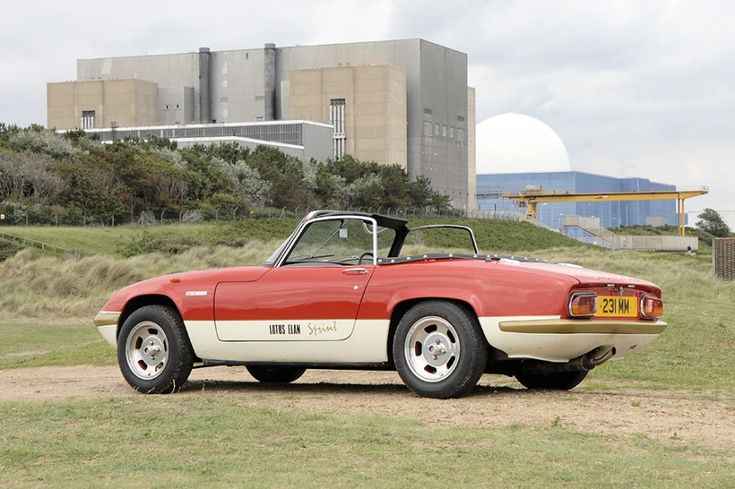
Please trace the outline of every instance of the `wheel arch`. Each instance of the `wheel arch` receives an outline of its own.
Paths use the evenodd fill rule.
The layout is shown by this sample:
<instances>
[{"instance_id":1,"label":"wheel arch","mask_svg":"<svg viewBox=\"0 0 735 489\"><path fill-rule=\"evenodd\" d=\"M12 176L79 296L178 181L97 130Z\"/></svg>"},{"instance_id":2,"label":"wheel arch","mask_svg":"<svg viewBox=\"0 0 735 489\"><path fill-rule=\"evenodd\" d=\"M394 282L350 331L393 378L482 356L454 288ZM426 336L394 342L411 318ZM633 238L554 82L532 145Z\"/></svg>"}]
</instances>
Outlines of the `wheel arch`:
<instances>
[{"instance_id":1,"label":"wheel arch","mask_svg":"<svg viewBox=\"0 0 735 489\"><path fill-rule=\"evenodd\" d=\"M121 312L116 329L116 337L118 337L123 324L132 313L142 307L150 305L158 305L170 307L172 309L181 317L181 312L174 301L168 296L161 294L147 294L145 295L136 296L128 300ZM185 330L184 332L188 340L188 335Z\"/></svg>"},{"instance_id":2,"label":"wheel arch","mask_svg":"<svg viewBox=\"0 0 735 489\"><path fill-rule=\"evenodd\" d=\"M428 296L424 297L417 297L403 300L395 304L391 311L389 329L386 344L386 348L390 365L394 366L394 362L392 345L396 330L400 321L409 310L416 305L423 302L434 301L440 301L452 303L466 310L477 322L479 328L479 317L477 311L469 301L452 297L434 296ZM482 337L487 348L492 349L483 333Z\"/></svg>"}]
</instances>

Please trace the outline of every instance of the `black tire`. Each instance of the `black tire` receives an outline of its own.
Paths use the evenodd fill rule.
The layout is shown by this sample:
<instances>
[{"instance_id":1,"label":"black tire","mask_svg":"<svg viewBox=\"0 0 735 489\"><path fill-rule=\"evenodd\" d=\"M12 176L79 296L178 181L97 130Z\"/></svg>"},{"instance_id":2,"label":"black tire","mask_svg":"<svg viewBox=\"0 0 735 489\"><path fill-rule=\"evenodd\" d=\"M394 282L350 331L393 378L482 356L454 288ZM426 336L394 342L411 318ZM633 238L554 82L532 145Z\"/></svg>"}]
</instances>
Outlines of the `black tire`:
<instances>
[{"instance_id":1,"label":"black tire","mask_svg":"<svg viewBox=\"0 0 735 489\"><path fill-rule=\"evenodd\" d=\"M194 354L182 320L177 311L169 307L160 305L147 305L133 312L125 321L119 333L117 350L119 367L126 381L136 390L144 393L153 394L171 393L179 390L187 380L193 365Z\"/></svg>"},{"instance_id":2,"label":"black tire","mask_svg":"<svg viewBox=\"0 0 735 489\"><path fill-rule=\"evenodd\" d=\"M588 371L570 372L564 372L548 374L530 374L521 371L515 374L516 379L525 387L532 390L571 390L582 382L588 374Z\"/></svg>"},{"instance_id":3,"label":"black tire","mask_svg":"<svg viewBox=\"0 0 735 489\"><path fill-rule=\"evenodd\" d=\"M431 300L417 304L407 311L398 324L393 340L392 350L395 366L405 385L419 396L444 399L464 396L474 388L483 373L487 362L488 348L483 334L474 314L462 307L451 302L436 300Z\"/></svg>"},{"instance_id":4,"label":"black tire","mask_svg":"<svg viewBox=\"0 0 735 489\"><path fill-rule=\"evenodd\" d=\"M296 380L302 376L306 370L306 368L291 366L278 366L256 365L251 365L246 367L251 376L260 382L267 383L290 383Z\"/></svg>"}]
</instances>

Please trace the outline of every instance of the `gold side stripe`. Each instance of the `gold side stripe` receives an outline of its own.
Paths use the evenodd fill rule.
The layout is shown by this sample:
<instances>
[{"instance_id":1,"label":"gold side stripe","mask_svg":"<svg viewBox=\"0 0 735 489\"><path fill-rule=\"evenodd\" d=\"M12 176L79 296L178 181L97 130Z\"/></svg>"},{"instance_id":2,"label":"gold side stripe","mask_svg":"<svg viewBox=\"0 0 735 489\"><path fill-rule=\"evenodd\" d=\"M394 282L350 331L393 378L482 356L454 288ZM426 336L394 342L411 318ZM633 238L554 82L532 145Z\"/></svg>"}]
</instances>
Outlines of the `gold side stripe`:
<instances>
[{"instance_id":1,"label":"gold side stripe","mask_svg":"<svg viewBox=\"0 0 735 489\"><path fill-rule=\"evenodd\" d=\"M504 332L556 334L573 334L578 333L601 334L659 334L666 328L667 324L661 321L652 322L636 321L614 321L574 320L560 319L557 320L503 321L499 323L500 330Z\"/></svg>"},{"instance_id":2,"label":"gold side stripe","mask_svg":"<svg viewBox=\"0 0 735 489\"><path fill-rule=\"evenodd\" d=\"M112 325L117 325L121 312L115 312L101 311L94 317L94 322L97 327L101 326Z\"/></svg>"}]
</instances>

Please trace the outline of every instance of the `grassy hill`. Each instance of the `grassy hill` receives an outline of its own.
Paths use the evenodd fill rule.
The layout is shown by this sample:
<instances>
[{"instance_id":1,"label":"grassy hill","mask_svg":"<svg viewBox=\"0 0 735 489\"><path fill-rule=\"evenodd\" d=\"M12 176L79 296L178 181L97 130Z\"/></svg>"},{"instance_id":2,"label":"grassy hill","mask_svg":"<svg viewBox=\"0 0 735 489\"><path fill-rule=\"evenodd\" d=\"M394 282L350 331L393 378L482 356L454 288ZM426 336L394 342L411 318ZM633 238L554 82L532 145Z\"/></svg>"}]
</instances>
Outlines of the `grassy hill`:
<instances>
[{"instance_id":1,"label":"grassy hill","mask_svg":"<svg viewBox=\"0 0 735 489\"><path fill-rule=\"evenodd\" d=\"M169 224L149 226L128 225L116 227L73 227L33 226L2 227L0 230L62 247L81 251L81 255L131 256L152 252L175 254L197 246L213 246L220 245L237 247L252 241L279 241L285 239L296 226L301 218L253 218L232 222L220 222L197 224ZM488 252L502 251L512 252L531 251L559 247L584 247L580 243L564 236L526 223L494 220L438 217L424 218L411 219L409 224L414 226L427 224L450 223L471 226L475 232L480 250Z\"/></svg>"}]
</instances>

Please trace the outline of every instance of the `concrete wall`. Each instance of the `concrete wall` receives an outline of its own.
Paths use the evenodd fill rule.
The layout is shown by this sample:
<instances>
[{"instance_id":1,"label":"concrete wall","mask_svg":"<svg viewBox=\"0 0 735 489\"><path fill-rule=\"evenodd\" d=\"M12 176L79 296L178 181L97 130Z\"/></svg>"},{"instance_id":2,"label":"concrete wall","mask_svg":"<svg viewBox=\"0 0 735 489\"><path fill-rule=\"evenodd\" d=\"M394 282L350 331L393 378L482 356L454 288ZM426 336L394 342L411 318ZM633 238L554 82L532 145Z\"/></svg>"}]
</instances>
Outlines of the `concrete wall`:
<instances>
[{"instance_id":1,"label":"concrete wall","mask_svg":"<svg viewBox=\"0 0 735 489\"><path fill-rule=\"evenodd\" d=\"M156 124L158 119L157 84L139 80L103 80L51 83L47 83L47 123L49 128L66 129L73 129L81 127L82 111L95 111L95 127L147 125Z\"/></svg>"},{"instance_id":2,"label":"concrete wall","mask_svg":"<svg viewBox=\"0 0 735 489\"><path fill-rule=\"evenodd\" d=\"M158 119L157 124L165 125L186 124L190 124L196 122L194 116L196 106L193 87L164 87L158 89Z\"/></svg>"},{"instance_id":3,"label":"concrete wall","mask_svg":"<svg viewBox=\"0 0 735 489\"><path fill-rule=\"evenodd\" d=\"M329 123L329 109L331 99L345 99L346 137L346 154L350 154L361 160L378 162L384 164L397 164L407 168L406 137L406 81L405 72L402 68L387 65L351 66L289 71L290 98L289 115L294 118Z\"/></svg>"},{"instance_id":4,"label":"concrete wall","mask_svg":"<svg viewBox=\"0 0 735 489\"><path fill-rule=\"evenodd\" d=\"M477 209L477 200L476 195L477 191L476 162L476 104L475 89L472 87L468 87L467 97L468 101L467 116L467 138L468 160L468 209L472 210Z\"/></svg>"},{"instance_id":5,"label":"concrete wall","mask_svg":"<svg viewBox=\"0 0 735 489\"><path fill-rule=\"evenodd\" d=\"M77 81L95 80L136 79L155 83L160 87L193 87L195 102L194 115L195 121L200 121L200 111L199 102L200 92L199 53L182 53L178 54L151 55L108 58L84 59L77 60Z\"/></svg>"},{"instance_id":6,"label":"concrete wall","mask_svg":"<svg viewBox=\"0 0 735 489\"><path fill-rule=\"evenodd\" d=\"M265 146L277 149L287 155L295 157L302 161L310 159L309 153L303 146L289 145L284 145L256 140L249 140L245 138L233 137L221 137L217 138L172 138L171 140L176 142L178 148L189 148L196 145L211 145L230 144L234 143L244 148L248 148L254 151L259 146Z\"/></svg>"},{"instance_id":7,"label":"concrete wall","mask_svg":"<svg viewBox=\"0 0 735 489\"><path fill-rule=\"evenodd\" d=\"M423 140L421 174L430 178L435 189L450 196L455 207L466 208L468 203L467 98L467 60L466 55L432 43L421 41L421 100L423 111L409 115L409 125L414 124L409 129L409 139L412 133L423 134L423 121L431 121L435 126L435 130L431 137L421 136ZM439 125L438 135L436 129Z\"/></svg>"},{"instance_id":8,"label":"concrete wall","mask_svg":"<svg viewBox=\"0 0 735 489\"><path fill-rule=\"evenodd\" d=\"M302 124L302 134L304 150L304 158L323 162L333 157L332 134L332 126L323 126L312 124Z\"/></svg>"},{"instance_id":9,"label":"concrete wall","mask_svg":"<svg viewBox=\"0 0 735 489\"><path fill-rule=\"evenodd\" d=\"M266 106L267 97L265 83L265 51L261 49L250 49L248 50L214 51L210 56L211 69L210 74L211 78L212 120L219 122L250 122L270 120Z\"/></svg>"}]
</instances>

